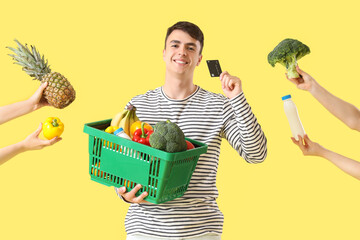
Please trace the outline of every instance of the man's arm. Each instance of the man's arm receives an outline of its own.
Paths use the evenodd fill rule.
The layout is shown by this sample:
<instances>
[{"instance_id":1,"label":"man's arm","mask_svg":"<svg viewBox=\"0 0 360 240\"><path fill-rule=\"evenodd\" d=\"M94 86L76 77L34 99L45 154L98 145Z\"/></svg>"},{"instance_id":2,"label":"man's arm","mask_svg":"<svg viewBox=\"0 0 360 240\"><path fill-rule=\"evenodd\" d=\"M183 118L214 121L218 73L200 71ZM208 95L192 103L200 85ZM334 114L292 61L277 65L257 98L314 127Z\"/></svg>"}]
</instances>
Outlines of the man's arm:
<instances>
[{"instance_id":1,"label":"man's arm","mask_svg":"<svg viewBox=\"0 0 360 240\"><path fill-rule=\"evenodd\" d=\"M335 96L329 92L319 84L310 75L303 71L297 66L297 71L302 77L294 79L288 79L292 82L300 89L308 91L332 114L346 124L350 128L355 130L360 131L360 110L353 105Z\"/></svg>"},{"instance_id":2,"label":"man's arm","mask_svg":"<svg viewBox=\"0 0 360 240\"><path fill-rule=\"evenodd\" d=\"M37 90L29 99L19 102L11 104L6 106L0 107L0 125L8 121L16 118L31 112L40 108L43 106L48 105L47 102L42 99L42 94L47 85L47 82L40 85L40 86Z\"/></svg>"},{"instance_id":3,"label":"man's arm","mask_svg":"<svg viewBox=\"0 0 360 240\"><path fill-rule=\"evenodd\" d=\"M360 163L354 160L341 155L334 152L323 147L317 143L311 141L307 135L305 135L303 140L300 135L298 141L296 141L293 137L292 140L294 144L298 145L301 150L305 156L309 155L322 157L328 160L340 169L346 173L360 180Z\"/></svg>"},{"instance_id":4,"label":"man's arm","mask_svg":"<svg viewBox=\"0 0 360 240\"><path fill-rule=\"evenodd\" d=\"M223 72L220 77L224 93L229 100L229 104L224 104L223 116L224 126L222 132L222 136L226 138L236 151L249 163L259 163L264 161L267 155L267 140L264 133L261 128L261 127L252 111L250 106L247 102L243 92L242 93L241 81L238 77L232 76L227 72Z\"/></svg>"}]
</instances>

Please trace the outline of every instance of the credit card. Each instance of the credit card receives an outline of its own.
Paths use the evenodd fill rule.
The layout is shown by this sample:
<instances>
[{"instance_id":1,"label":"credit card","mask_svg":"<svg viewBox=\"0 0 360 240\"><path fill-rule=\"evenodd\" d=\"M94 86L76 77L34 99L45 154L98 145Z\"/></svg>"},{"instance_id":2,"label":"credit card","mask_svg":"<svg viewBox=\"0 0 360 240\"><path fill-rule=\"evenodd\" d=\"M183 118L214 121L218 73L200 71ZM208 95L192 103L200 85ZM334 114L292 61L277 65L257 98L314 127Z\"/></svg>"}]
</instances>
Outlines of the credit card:
<instances>
[{"instance_id":1,"label":"credit card","mask_svg":"<svg viewBox=\"0 0 360 240\"><path fill-rule=\"evenodd\" d=\"M220 65L218 60L207 60L207 63L211 77L219 77L222 72Z\"/></svg>"}]
</instances>

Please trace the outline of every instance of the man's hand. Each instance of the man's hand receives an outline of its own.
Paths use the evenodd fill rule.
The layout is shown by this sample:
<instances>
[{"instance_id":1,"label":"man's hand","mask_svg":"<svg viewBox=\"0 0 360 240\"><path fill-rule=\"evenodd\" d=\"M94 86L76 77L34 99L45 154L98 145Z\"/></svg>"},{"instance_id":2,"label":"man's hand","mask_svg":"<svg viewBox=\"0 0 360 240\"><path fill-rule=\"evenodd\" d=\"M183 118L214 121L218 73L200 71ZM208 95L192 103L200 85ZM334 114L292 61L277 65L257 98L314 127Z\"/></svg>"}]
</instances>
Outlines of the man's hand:
<instances>
[{"instance_id":1,"label":"man's hand","mask_svg":"<svg viewBox=\"0 0 360 240\"><path fill-rule=\"evenodd\" d=\"M236 96L242 92L242 88L241 81L238 77L230 75L227 71L223 71L220 76L220 80L222 85L223 93L224 91L225 96L231 99Z\"/></svg>"},{"instance_id":2,"label":"man's hand","mask_svg":"<svg viewBox=\"0 0 360 240\"><path fill-rule=\"evenodd\" d=\"M325 148L321 146L321 145L310 140L308 136L306 134L303 139L299 134L298 136L299 140L297 142L293 137L291 138L294 144L296 144L300 149L303 153L303 155L308 156L322 156L325 151Z\"/></svg>"},{"instance_id":3,"label":"man's hand","mask_svg":"<svg viewBox=\"0 0 360 240\"><path fill-rule=\"evenodd\" d=\"M125 201L132 203L150 203L143 199L149 194L147 192L143 192L142 194L137 197L134 195L143 187L139 184L137 184L130 192L126 192L126 187L124 186L117 189L118 194L122 196Z\"/></svg>"},{"instance_id":4,"label":"man's hand","mask_svg":"<svg viewBox=\"0 0 360 240\"><path fill-rule=\"evenodd\" d=\"M299 66L296 66L296 69L298 73L300 76L299 78L288 78L287 73L286 75L287 79L296 85L299 89L311 92L314 88L316 84L316 82L314 78L313 78L308 74L300 69Z\"/></svg>"}]
</instances>

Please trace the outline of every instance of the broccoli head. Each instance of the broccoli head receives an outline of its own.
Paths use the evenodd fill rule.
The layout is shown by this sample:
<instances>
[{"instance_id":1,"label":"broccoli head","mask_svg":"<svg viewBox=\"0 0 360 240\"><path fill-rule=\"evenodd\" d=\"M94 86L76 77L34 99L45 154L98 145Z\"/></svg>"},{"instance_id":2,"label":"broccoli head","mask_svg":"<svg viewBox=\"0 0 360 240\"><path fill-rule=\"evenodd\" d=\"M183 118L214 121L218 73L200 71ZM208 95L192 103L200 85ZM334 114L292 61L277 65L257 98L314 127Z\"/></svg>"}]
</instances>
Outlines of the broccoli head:
<instances>
[{"instance_id":1,"label":"broccoli head","mask_svg":"<svg viewBox=\"0 0 360 240\"><path fill-rule=\"evenodd\" d=\"M166 120L168 121L162 121L157 123L154 127L154 131L150 136L149 141L151 146L154 148L168 152L172 153L174 152L178 152L187 150L187 145L186 143L184 134L180 128L174 123L170 122L170 120Z\"/></svg>"},{"instance_id":2,"label":"broccoli head","mask_svg":"<svg viewBox=\"0 0 360 240\"><path fill-rule=\"evenodd\" d=\"M286 67L288 73L287 73L289 78L298 78L299 76L296 70L297 60L310 53L310 48L298 40L292 39L285 39L279 43L268 55L268 61L271 66L274 67L276 63L279 63Z\"/></svg>"}]
</instances>

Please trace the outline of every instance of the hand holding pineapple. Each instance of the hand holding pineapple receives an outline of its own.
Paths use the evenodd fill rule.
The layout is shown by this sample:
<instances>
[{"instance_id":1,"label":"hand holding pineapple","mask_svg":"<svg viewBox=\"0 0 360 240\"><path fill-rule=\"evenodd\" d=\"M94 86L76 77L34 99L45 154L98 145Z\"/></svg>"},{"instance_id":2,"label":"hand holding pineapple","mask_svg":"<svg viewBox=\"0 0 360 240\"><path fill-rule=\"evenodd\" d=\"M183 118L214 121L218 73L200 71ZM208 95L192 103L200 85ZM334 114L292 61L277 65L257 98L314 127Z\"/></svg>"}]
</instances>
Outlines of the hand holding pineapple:
<instances>
[{"instance_id":1,"label":"hand holding pineapple","mask_svg":"<svg viewBox=\"0 0 360 240\"><path fill-rule=\"evenodd\" d=\"M50 106L50 105L47 101L43 96L43 92L46 87L47 87L48 83L46 82L45 82L41 84L37 90L28 100L31 106L32 106L32 110L36 110L44 106Z\"/></svg>"},{"instance_id":2,"label":"hand holding pineapple","mask_svg":"<svg viewBox=\"0 0 360 240\"><path fill-rule=\"evenodd\" d=\"M46 83L46 81L48 85L43 89L43 95L47 102L52 106L60 109L64 108L70 104L75 100L75 91L71 84L64 76L59 73L51 71L48 61L44 59L44 55L41 57L39 53L34 46L31 46L31 52L28 47L23 45L15 39L16 44L17 43L18 47L17 49L9 47L8 48L16 54L9 54L15 61L14 63L19 65L23 67L22 70L32 77L34 77L34 80L38 80L42 83Z\"/></svg>"}]
</instances>

